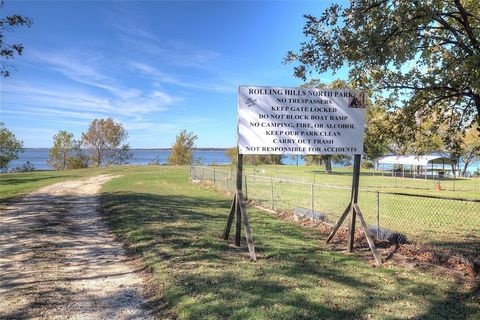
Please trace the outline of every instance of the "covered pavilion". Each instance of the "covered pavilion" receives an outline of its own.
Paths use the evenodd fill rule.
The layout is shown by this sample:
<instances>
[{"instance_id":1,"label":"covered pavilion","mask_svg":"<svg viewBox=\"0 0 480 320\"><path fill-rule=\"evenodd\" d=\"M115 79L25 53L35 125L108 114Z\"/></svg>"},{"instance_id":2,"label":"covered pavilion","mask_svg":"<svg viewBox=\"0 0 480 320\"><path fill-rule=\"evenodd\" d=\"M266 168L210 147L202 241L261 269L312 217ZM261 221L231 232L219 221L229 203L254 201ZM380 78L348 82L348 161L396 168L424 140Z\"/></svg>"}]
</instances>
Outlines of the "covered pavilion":
<instances>
[{"instance_id":1,"label":"covered pavilion","mask_svg":"<svg viewBox=\"0 0 480 320\"><path fill-rule=\"evenodd\" d=\"M411 155L409 156L389 156L383 157L378 160L378 165L384 165L386 164L394 166L395 165L401 165L402 171L402 176L406 177L405 176L405 166L410 166L410 174L413 174L414 179L417 174L424 175L426 180L428 174L428 170L430 166L430 169L432 178L434 177L435 169L438 173L439 176L441 171L443 175L445 171L445 165L452 165L454 162L450 159L446 157L435 155L431 155L419 156ZM422 170L418 170L419 167ZM439 167L441 164L441 168ZM392 173L393 175L393 168Z\"/></svg>"}]
</instances>

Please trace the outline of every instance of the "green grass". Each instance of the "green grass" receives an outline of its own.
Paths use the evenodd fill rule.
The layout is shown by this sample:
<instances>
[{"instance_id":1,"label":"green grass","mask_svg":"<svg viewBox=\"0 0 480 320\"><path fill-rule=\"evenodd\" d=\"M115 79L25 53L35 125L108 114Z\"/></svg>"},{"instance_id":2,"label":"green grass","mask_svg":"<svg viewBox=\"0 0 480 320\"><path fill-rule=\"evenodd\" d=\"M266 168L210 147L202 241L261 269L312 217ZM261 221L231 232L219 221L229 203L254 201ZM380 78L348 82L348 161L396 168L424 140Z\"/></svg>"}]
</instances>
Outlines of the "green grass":
<instances>
[{"instance_id":1,"label":"green grass","mask_svg":"<svg viewBox=\"0 0 480 320\"><path fill-rule=\"evenodd\" d=\"M477 231L480 230L480 202L459 201L424 197L414 197L392 193L400 193L438 197L452 196L456 198L480 199L480 191L435 191L427 188L433 188L433 182L420 179L397 178L397 188L390 186L396 178L370 175L361 175L360 180L361 189L359 199L360 206L368 224L373 226L377 224L377 209L380 217L380 227L403 234L412 242L426 244L448 249L459 250L477 255L480 250L480 236ZM350 200L351 170L344 168L335 168L338 172L332 175L318 173L311 167L281 166L264 166L252 167L247 166L246 170L248 191L248 198L257 202L263 206L272 207L272 182L273 184L273 203L276 210L292 211L298 208L312 209L312 183L316 183L313 188L313 207L315 211L324 213L329 221L336 222ZM227 167L215 167L215 188L226 190L227 171L230 178L229 191L234 189L234 171L230 174ZM199 168L196 174L213 182L213 168ZM457 187L474 188L475 179L463 179L456 182ZM453 181L441 181L444 185ZM279 179L287 179L294 182L283 181ZM403 185L411 184L407 187L400 187Z\"/></svg>"},{"instance_id":2,"label":"green grass","mask_svg":"<svg viewBox=\"0 0 480 320\"><path fill-rule=\"evenodd\" d=\"M389 192L400 192L413 194L417 194L474 199L480 199L480 178L469 178L445 179L440 181L443 191L435 191L435 184L436 180L393 177L385 171L383 177L381 172L361 168L360 188ZM337 167L333 169L333 174L328 175L324 173L324 167L312 166L284 166L272 165L252 166L246 165L243 172L248 175L254 175L265 176L308 183L323 184L337 186L350 187L352 182L352 168ZM227 166L216 166L217 169L234 173L235 168Z\"/></svg>"},{"instance_id":3,"label":"green grass","mask_svg":"<svg viewBox=\"0 0 480 320\"><path fill-rule=\"evenodd\" d=\"M14 173L0 174L0 208L4 207L9 202L19 197L27 194L44 186L71 179L75 179L84 177L91 176L110 171L113 169L97 168L92 169L84 169L64 171L38 171L19 173Z\"/></svg>"},{"instance_id":4,"label":"green grass","mask_svg":"<svg viewBox=\"0 0 480 320\"><path fill-rule=\"evenodd\" d=\"M435 275L430 271L389 266L376 268L357 257L328 250L317 232L251 208L249 212L254 239L259 258L257 262L249 262L244 243L239 251L228 242L219 239L225 225L231 200L209 188L189 183L188 168L148 166L122 170L123 177L109 181L102 190L102 203L109 225L116 234L127 243L131 253L140 258L152 273L152 295L150 303L159 319L177 318L182 319L430 319L478 319L480 315L478 288L470 289L453 278Z\"/></svg>"}]
</instances>

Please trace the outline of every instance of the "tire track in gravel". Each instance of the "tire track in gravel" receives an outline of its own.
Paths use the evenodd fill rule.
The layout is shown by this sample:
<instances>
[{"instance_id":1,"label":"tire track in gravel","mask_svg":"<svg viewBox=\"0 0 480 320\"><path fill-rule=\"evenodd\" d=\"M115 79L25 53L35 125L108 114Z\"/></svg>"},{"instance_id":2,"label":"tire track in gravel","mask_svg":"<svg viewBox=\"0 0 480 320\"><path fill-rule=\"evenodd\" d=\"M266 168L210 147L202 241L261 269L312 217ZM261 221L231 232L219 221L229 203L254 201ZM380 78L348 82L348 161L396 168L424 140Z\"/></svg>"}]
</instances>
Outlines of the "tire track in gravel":
<instances>
[{"instance_id":1,"label":"tire track in gravel","mask_svg":"<svg viewBox=\"0 0 480 320\"><path fill-rule=\"evenodd\" d=\"M129 262L121 245L110 233L100 217L98 193L102 184L115 177L111 175L102 175L86 179L68 181L45 187L17 201L0 212L0 319L151 319L150 313L144 307L142 279L139 275L140 271Z\"/></svg>"}]
</instances>

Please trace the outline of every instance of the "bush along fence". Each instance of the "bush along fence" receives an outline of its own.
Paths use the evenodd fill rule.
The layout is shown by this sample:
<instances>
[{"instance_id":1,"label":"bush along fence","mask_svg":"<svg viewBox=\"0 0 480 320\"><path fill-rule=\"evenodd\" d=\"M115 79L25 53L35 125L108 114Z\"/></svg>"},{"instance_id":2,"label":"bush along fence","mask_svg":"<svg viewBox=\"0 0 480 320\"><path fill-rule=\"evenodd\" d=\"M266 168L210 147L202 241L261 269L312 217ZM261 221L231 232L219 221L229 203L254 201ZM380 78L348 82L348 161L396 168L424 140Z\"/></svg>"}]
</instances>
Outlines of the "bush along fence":
<instances>
[{"instance_id":1,"label":"bush along fence","mask_svg":"<svg viewBox=\"0 0 480 320\"><path fill-rule=\"evenodd\" d=\"M372 235L378 239L401 243L413 243L427 245L432 248L445 249L467 253L476 256L480 255L480 200L461 199L422 195L415 195L402 193L377 191L370 189L360 189L359 203ZM244 192L246 199L262 207L291 213L300 217L323 221L331 224L336 222L345 208L345 204L349 202L352 188L301 182L292 180L256 175L244 175ZM191 181L206 183L223 192L235 192L235 173L208 167L190 167Z\"/></svg>"}]
</instances>

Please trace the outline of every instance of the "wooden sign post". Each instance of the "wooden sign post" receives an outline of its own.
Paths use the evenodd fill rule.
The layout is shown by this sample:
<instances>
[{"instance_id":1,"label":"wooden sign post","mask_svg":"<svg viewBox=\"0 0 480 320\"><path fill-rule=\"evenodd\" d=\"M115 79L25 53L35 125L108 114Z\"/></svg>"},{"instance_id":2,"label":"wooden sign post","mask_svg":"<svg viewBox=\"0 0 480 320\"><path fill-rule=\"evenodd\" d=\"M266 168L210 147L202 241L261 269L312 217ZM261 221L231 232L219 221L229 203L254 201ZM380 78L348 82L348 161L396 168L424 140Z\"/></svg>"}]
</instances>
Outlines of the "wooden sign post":
<instances>
[{"instance_id":1,"label":"wooden sign post","mask_svg":"<svg viewBox=\"0 0 480 320\"><path fill-rule=\"evenodd\" d=\"M381 259L371 238L367 233L367 226L358 205L358 197L361 154L363 150L366 107L364 92L352 90L307 88L240 86L238 93L238 109L237 174L236 189L227 223L222 238L228 240L234 217L236 218L235 246L241 246L241 225L243 225L250 258L256 261L256 256L242 189L243 167L243 155L271 154L286 155L310 155L347 154L355 156L352 192L350 202L326 242L331 240L349 213L352 213L348 243L348 252L353 250L356 216L358 216L370 247L377 263L381 264Z\"/></svg>"},{"instance_id":2,"label":"wooden sign post","mask_svg":"<svg viewBox=\"0 0 480 320\"><path fill-rule=\"evenodd\" d=\"M234 216L236 217L235 240L235 245L240 247L241 241L241 225L243 221L246 242L251 260L257 261L253 240L248 217L245 201L243 194L242 188L243 166L243 154L238 153L238 148L237 150L237 165L236 188L236 192L235 192L226 226L222 238L224 240L228 240Z\"/></svg>"},{"instance_id":3,"label":"wooden sign post","mask_svg":"<svg viewBox=\"0 0 480 320\"><path fill-rule=\"evenodd\" d=\"M356 218L357 214L361 223L361 227L367 240L369 246L377 265L381 265L382 261L381 257L377 250L373 240L368 233L368 228L365 220L358 205L359 183L360 171L361 155L357 154L354 157L354 168L352 182L352 188L351 199L345 210L335 225L326 241L328 243L330 242L350 212L352 215L349 226L347 249L348 252L353 252Z\"/></svg>"}]
</instances>

